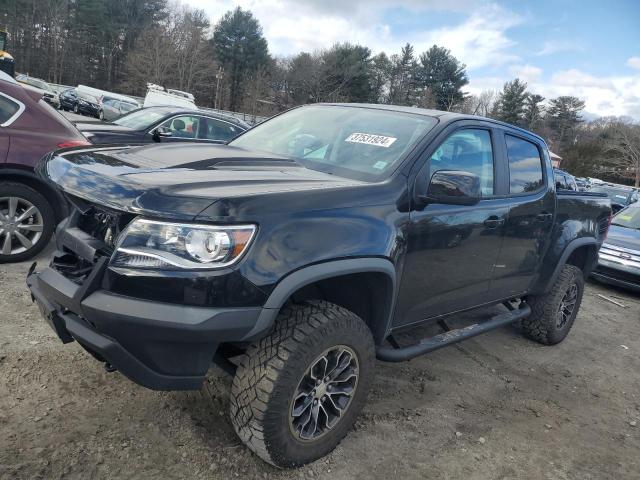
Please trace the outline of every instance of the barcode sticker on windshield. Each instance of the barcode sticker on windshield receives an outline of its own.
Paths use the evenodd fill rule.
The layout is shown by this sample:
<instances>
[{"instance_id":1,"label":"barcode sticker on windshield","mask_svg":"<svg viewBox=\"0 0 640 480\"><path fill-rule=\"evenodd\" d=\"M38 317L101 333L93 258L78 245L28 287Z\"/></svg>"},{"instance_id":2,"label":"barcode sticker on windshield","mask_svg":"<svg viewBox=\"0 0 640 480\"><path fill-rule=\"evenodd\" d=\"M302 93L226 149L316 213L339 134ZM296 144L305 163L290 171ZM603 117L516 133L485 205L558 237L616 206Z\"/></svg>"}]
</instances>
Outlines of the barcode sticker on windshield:
<instances>
[{"instance_id":1,"label":"barcode sticker on windshield","mask_svg":"<svg viewBox=\"0 0 640 480\"><path fill-rule=\"evenodd\" d=\"M365 144L389 148L397 139L397 138L380 135L367 134L363 133L353 133L344 140L348 142Z\"/></svg>"}]
</instances>

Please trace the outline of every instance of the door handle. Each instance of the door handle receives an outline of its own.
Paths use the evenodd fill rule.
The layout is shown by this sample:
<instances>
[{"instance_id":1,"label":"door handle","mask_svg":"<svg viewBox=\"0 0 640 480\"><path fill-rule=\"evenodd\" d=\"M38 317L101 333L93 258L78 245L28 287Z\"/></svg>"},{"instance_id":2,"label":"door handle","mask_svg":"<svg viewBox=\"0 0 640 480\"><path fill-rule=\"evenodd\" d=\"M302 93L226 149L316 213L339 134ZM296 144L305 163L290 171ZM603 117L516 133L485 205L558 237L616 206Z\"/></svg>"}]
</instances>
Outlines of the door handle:
<instances>
[{"instance_id":1,"label":"door handle","mask_svg":"<svg viewBox=\"0 0 640 480\"><path fill-rule=\"evenodd\" d=\"M501 225L504 224L504 218L500 218L496 216L492 216L488 218L483 222L486 227L491 229L496 228Z\"/></svg>"},{"instance_id":2,"label":"door handle","mask_svg":"<svg viewBox=\"0 0 640 480\"><path fill-rule=\"evenodd\" d=\"M551 220L553 216L553 214L551 213L545 213L547 212L539 214L535 217L537 222L546 222Z\"/></svg>"}]
</instances>

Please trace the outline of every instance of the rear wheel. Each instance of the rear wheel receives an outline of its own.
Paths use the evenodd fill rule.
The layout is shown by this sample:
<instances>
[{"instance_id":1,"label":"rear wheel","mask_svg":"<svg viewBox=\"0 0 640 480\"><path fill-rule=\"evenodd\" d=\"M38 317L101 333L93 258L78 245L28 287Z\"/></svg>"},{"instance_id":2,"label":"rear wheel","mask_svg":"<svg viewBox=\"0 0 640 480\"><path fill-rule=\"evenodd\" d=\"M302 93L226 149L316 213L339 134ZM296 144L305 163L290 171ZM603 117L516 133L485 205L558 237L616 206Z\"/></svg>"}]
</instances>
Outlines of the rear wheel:
<instances>
[{"instance_id":1,"label":"rear wheel","mask_svg":"<svg viewBox=\"0 0 640 480\"><path fill-rule=\"evenodd\" d=\"M53 210L44 196L28 186L11 182L1 182L0 187L0 263L15 262L25 260L37 254L44 248L52 236L55 222Z\"/></svg>"},{"instance_id":2,"label":"rear wheel","mask_svg":"<svg viewBox=\"0 0 640 480\"><path fill-rule=\"evenodd\" d=\"M309 302L304 304L287 307L281 313L270 335L261 339L249 347L236 373L231 394L231 421L238 435L248 447L264 460L278 467L294 467L314 461L332 451L347 433L364 405L373 375L375 356L373 340L369 329L361 319L348 310L327 302Z\"/></svg>"},{"instance_id":3,"label":"rear wheel","mask_svg":"<svg viewBox=\"0 0 640 480\"><path fill-rule=\"evenodd\" d=\"M534 296L527 298L527 302L531 307L532 312L530 316L521 322L525 335L533 340L546 345L556 344L565 339L571 329L580 307L584 289L584 280L582 272L578 267L571 265L564 265L555 283L548 293L540 296Z\"/></svg>"}]
</instances>

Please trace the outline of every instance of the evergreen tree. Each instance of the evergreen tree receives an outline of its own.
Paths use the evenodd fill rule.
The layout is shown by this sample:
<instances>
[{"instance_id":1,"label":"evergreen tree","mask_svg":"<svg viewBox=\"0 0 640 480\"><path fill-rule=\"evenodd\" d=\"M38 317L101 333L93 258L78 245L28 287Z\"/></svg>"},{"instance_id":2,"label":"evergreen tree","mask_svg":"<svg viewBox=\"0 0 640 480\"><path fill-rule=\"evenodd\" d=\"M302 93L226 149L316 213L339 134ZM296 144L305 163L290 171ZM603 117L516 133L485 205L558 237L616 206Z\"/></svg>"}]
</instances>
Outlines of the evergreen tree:
<instances>
[{"instance_id":1,"label":"evergreen tree","mask_svg":"<svg viewBox=\"0 0 640 480\"><path fill-rule=\"evenodd\" d=\"M527 88L527 83L517 78L504 84L503 89L496 105L496 110L493 115L498 119L511 124L519 126L524 126L525 122L525 106L528 97Z\"/></svg>"},{"instance_id":2,"label":"evergreen tree","mask_svg":"<svg viewBox=\"0 0 640 480\"><path fill-rule=\"evenodd\" d=\"M564 152L574 143L576 128L582 121L579 113L585 108L585 102L574 96L561 96L551 100L547 112L547 121L552 133L550 134L553 147L559 152Z\"/></svg>"},{"instance_id":3,"label":"evergreen tree","mask_svg":"<svg viewBox=\"0 0 640 480\"><path fill-rule=\"evenodd\" d=\"M229 110L236 110L240 104L247 77L256 72L262 67L268 65L269 59L267 42L262 33L262 29L258 21L250 11L238 7L234 10L227 12L214 28L213 45L217 60L223 68L229 85Z\"/></svg>"},{"instance_id":4,"label":"evergreen tree","mask_svg":"<svg viewBox=\"0 0 640 480\"><path fill-rule=\"evenodd\" d=\"M411 105L415 98L415 85L416 61L414 57L414 49L412 45L408 43L402 48L400 55L392 55L389 83L389 88L388 103L396 105Z\"/></svg>"},{"instance_id":5,"label":"evergreen tree","mask_svg":"<svg viewBox=\"0 0 640 480\"><path fill-rule=\"evenodd\" d=\"M446 48L434 45L420 56L420 64L418 68L418 84L422 91L432 96L435 108L448 111L463 102L466 97L461 88L469 83L466 71L466 66L457 60Z\"/></svg>"},{"instance_id":6,"label":"evergreen tree","mask_svg":"<svg viewBox=\"0 0 640 480\"><path fill-rule=\"evenodd\" d=\"M524 127L532 131L537 131L541 126L543 122L543 106L540 104L546 99L539 94L529 94L525 100L524 113Z\"/></svg>"}]
</instances>

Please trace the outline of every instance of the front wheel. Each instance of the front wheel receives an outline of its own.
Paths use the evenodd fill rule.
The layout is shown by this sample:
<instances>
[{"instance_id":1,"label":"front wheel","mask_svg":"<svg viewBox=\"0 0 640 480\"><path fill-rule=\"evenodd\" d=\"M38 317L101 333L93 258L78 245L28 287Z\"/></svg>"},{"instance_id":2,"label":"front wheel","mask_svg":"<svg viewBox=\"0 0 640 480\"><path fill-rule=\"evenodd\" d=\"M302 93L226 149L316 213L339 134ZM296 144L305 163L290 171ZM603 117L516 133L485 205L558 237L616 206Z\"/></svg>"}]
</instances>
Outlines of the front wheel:
<instances>
[{"instance_id":1,"label":"front wheel","mask_svg":"<svg viewBox=\"0 0 640 480\"><path fill-rule=\"evenodd\" d=\"M25 260L34 256L44 248L50 239L53 233L55 222L53 210L45 197L30 187L22 184L10 182L0 182L0 263L16 262Z\"/></svg>"},{"instance_id":2,"label":"front wheel","mask_svg":"<svg viewBox=\"0 0 640 480\"><path fill-rule=\"evenodd\" d=\"M280 314L271 334L257 341L248 348L234 378L231 394L231 420L235 430L244 443L262 459L278 467L295 467L315 460L331 452L348 432L365 403L372 379L375 359L375 351L371 332L364 322L352 312L331 303L317 301L286 307Z\"/></svg>"},{"instance_id":3,"label":"front wheel","mask_svg":"<svg viewBox=\"0 0 640 480\"><path fill-rule=\"evenodd\" d=\"M531 339L546 345L554 345L565 339L571 329L579 310L584 290L584 278L582 272L578 267L571 265L564 265L557 279L549 292L543 295L528 297L527 302L531 308L532 312L530 316L521 322L525 335Z\"/></svg>"}]
</instances>

